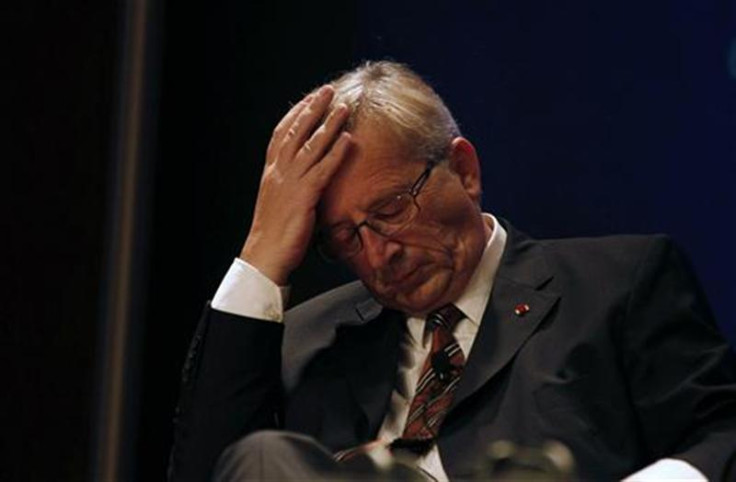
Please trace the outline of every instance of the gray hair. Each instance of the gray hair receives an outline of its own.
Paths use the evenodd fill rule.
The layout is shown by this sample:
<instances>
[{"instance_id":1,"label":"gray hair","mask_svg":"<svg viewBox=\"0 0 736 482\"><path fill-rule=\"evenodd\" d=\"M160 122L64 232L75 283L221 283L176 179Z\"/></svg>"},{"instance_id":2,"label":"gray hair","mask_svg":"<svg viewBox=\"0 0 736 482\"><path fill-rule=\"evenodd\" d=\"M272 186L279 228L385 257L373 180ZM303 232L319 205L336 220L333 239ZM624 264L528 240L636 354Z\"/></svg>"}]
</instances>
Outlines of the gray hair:
<instances>
[{"instance_id":1,"label":"gray hair","mask_svg":"<svg viewBox=\"0 0 736 482\"><path fill-rule=\"evenodd\" d=\"M431 162L440 162L447 157L452 140L461 134L454 118L438 94L417 74L405 65L389 61L369 61L342 75L331 83L335 90L330 111L341 102L346 105L352 113L344 128L350 132L363 122L370 122L389 129L416 159Z\"/></svg>"}]
</instances>

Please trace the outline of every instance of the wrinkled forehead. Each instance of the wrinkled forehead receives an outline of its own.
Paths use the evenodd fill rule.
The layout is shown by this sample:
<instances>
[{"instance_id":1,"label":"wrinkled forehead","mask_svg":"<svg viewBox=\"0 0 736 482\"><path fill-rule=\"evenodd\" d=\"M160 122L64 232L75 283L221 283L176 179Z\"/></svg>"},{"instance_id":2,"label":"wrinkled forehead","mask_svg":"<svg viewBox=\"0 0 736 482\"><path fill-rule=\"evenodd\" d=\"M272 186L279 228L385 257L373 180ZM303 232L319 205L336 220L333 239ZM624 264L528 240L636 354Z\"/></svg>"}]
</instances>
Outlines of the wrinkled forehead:
<instances>
[{"instance_id":1,"label":"wrinkled forehead","mask_svg":"<svg viewBox=\"0 0 736 482\"><path fill-rule=\"evenodd\" d=\"M416 150L402 142L388 130L375 125L363 124L352 131L352 143L349 153L321 196L318 212L320 224L331 224L347 220L351 215L366 210L381 199L411 186L426 164L424 160L420 160Z\"/></svg>"}]
</instances>

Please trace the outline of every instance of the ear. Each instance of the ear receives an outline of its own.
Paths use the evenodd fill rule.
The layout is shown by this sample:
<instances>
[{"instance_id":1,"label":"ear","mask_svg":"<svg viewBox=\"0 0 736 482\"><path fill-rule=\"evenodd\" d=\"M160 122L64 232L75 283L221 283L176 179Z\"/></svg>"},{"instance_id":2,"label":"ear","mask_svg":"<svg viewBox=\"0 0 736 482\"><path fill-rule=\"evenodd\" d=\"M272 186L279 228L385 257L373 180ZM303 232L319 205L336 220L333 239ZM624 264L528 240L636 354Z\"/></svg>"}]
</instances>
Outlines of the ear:
<instances>
[{"instance_id":1,"label":"ear","mask_svg":"<svg viewBox=\"0 0 736 482\"><path fill-rule=\"evenodd\" d=\"M458 177L468 195L479 205L481 201L481 176L480 163L473 145L466 139L462 137L457 137L452 140L449 158L449 167Z\"/></svg>"}]
</instances>

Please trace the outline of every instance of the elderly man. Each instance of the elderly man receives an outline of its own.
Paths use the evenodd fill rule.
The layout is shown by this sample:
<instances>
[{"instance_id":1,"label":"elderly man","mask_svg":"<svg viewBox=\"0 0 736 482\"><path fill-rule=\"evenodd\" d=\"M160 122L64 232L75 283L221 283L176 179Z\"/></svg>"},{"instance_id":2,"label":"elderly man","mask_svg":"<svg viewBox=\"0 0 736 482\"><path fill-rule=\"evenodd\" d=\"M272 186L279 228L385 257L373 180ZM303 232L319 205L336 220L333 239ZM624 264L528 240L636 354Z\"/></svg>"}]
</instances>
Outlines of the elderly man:
<instances>
[{"instance_id":1,"label":"elderly man","mask_svg":"<svg viewBox=\"0 0 736 482\"><path fill-rule=\"evenodd\" d=\"M652 480L673 477L691 480L732 480L736 475L736 379L732 354L715 327L706 304L685 262L665 236L621 236L596 239L533 240L480 208L481 182L479 158L436 93L408 68L388 61L366 64L308 95L288 112L275 129L268 150L251 232L198 326L185 368L170 474L173 480L206 480L214 475L218 480L350 477L360 472L367 476L398 459L403 470L391 475L441 480L480 477L478 465L491 441L506 440L531 448L555 439L571 449L579 478ZM300 265L313 237L324 252L346 264L360 279L285 312L289 274ZM357 464L370 453L375 464Z\"/></svg>"}]
</instances>

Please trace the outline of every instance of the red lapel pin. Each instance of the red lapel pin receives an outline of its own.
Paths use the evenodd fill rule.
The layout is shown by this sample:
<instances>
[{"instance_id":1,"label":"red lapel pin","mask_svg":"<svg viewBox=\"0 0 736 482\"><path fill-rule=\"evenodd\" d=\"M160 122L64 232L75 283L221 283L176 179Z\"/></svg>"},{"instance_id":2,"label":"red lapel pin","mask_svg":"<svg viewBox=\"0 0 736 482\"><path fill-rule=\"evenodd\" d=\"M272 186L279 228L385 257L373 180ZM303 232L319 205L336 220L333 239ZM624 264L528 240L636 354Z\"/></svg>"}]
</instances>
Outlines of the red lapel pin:
<instances>
[{"instance_id":1,"label":"red lapel pin","mask_svg":"<svg viewBox=\"0 0 736 482\"><path fill-rule=\"evenodd\" d=\"M523 316L530 311L530 307L527 303L523 303L521 304L517 304L514 310L515 315L520 317Z\"/></svg>"}]
</instances>

